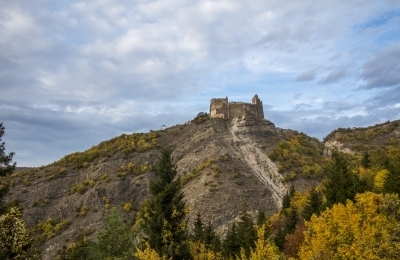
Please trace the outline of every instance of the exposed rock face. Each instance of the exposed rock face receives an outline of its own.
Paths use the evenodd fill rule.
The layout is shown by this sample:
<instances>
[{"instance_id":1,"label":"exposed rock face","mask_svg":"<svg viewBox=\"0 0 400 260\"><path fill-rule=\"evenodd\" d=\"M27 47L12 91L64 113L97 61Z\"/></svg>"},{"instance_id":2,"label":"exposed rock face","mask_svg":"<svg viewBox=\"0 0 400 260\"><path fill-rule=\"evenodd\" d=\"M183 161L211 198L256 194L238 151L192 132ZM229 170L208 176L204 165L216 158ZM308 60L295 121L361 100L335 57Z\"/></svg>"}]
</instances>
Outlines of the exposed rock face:
<instances>
[{"instance_id":1,"label":"exposed rock face","mask_svg":"<svg viewBox=\"0 0 400 260\"><path fill-rule=\"evenodd\" d=\"M330 141L325 142L325 152L324 152L327 156L331 155L331 151L335 149L339 151L340 152L348 153L353 154L354 152L350 149L346 147L344 147L344 144L338 141L334 140L330 140Z\"/></svg>"},{"instance_id":2,"label":"exposed rock face","mask_svg":"<svg viewBox=\"0 0 400 260\"><path fill-rule=\"evenodd\" d=\"M189 225L195 218L198 211L206 222L210 221L219 233L224 233L244 207L255 215L259 209L271 215L279 209L283 195L286 191L285 185L281 183L282 177L278 172L274 163L268 158L268 154L283 137L281 131L267 120L250 118L236 118L230 121L212 118L201 124L178 125L158 132L158 148L144 152L118 153L110 157L96 159L84 168L77 171L67 164L65 173L55 178L48 178L50 172L54 171L55 166L48 166L29 174L21 174L11 177L15 184L6 198L8 202L18 200L24 209L24 219L30 228L51 217L55 222L67 219L72 222L68 227L47 240L44 244L44 259L54 259L58 250L84 230L95 231L102 226L104 214L113 205L122 212L127 220L131 221L143 200L149 196L148 183L155 175L151 171L138 176L132 174L120 175L119 167L131 163L138 165L143 164L150 165L156 162L160 149L166 145L174 149L173 155L179 175L184 183L183 190L187 204L190 208ZM71 192L72 187L83 183L85 190L81 192ZM132 211L125 212L122 206L128 202L132 203ZM87 214L81 214L84 207L88 209Z\"/></svg>"}]
</instances>

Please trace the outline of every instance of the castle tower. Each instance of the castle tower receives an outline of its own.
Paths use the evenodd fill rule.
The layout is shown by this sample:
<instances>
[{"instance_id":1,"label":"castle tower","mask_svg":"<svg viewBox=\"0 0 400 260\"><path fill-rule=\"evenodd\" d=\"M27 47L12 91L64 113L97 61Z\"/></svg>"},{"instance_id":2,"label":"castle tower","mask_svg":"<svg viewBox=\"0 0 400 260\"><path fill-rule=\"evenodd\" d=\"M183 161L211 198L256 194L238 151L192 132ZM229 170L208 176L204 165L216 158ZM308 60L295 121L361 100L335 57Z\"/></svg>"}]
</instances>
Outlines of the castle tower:
<instances>
[{"instance_id":1,"label":"castle tower","mask_svg":"<svg viewBox=\"0 0 400 260\"><path fill-rule=\"evenodd\" d=\"M252 99L252 104L261 104L261 102L257 94L256 93Z\"/></svg>"}]
</instances>

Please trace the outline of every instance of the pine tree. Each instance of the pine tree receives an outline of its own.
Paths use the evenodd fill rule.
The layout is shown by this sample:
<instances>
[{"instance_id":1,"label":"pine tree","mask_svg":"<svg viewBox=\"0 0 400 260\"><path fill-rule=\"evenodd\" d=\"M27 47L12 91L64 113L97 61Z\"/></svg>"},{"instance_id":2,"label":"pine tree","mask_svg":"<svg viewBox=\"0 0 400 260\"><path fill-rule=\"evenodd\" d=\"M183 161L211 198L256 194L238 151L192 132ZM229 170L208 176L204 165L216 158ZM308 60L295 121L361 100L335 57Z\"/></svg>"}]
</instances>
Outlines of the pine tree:
<instances>
[{"instance_id":1,"label":"pine tree","mask_svg":"<svg viewBox=\"0 0 400 260\"><path fill-rule=\"evenodd\" d=\"M289 191L286 192L283 198L282 205L282 209L284 210L290 208L291 202L291 200L295 194L295 189L293 184L291 184Z\"/></svg>"},{"instance_id":2,"label":"pine tree","mask_svg":"<svg viewBox=\"0 0 400 260\"><path fill-rule=\"evenodd\" d=\"M257 239L257 231L256 231L252 217L248 214L246 209L241 212L239 221L237 227L237 234L240 247L245 251L245 255L248 257L251 249L254 249L255 243Z\"/></svg>"},{"instance_id":3,"label":"pine tree","mask_svg":"<svg viewBox=\"0 0 400 260\"><path fill-rule=\"evenodd\" d=\"M362 159L361 162L362 167L367 168L369 168L370 162L369 154L368 151L365 151Z\"/></svg>"},{"instance_id":4,"label":"pine tree","mask_svg":"<svg viewBox=\"0 0 400 260\"><path fill-rule=\"evenodd\" d=\"M195 220L194 225L194 227L191 236L191 240L194 242L203 242L204 240L204 234L205 232L203 223L201 218L201 214L199 213L198 212Z\"/></svg>"},{"instance_id":5,"label":"pine tree","mask_svg":"<svg viewBox=\"0 0 400 260\"><path fill-rule=\"evenodd\" d=\"M89 251L90 259L131 259L131 255L133 254L133 235L131 231L129 226L123 221L122 217L115 208L110 213L106 214L105 219L105 225L104 229L98 231L97 236L97 242L89 242Z\"/></svg>"},{"instance_id":6,"label":"pine tree","mask_svg":"<svg viewBox=\"0 0 400 260\"><path fill-rule=\"evenodd\" d=\"M16 165L16 162L12 163L12 159L14 155L13 151L7 155L5 152L5 142L1 142L3 140L1 139L5 132L5 129L2 122L1 124L0 122L0 178L5 176L8 175L12 174L15 169ZM4 182L0 182L0 215L4 213L6 209L5 205L3 201L4 196L8 193L9 187Z\"/></svg>"},{"instance_id":7,"label":"pine tree","mask_svg":"<svg viewBox=\"0 0 400 260\"><path fill-rule=\"evenodd\" d=\"M221 251L221 242L219 237L216 233L210 221L209 221L207 225L204 230L204 239L203 243L205 244L206 248L215 252L217 252Z\"/></svg>"},{"instance_id":8,"label":"pine tree","mask_svg":"<svg viewBox=\"0 0 400 260\"><path fill-rule=\"evenodd\" d=\"M257 219L257 226L259 227L266 223L267 218L265 214L264 210L260 209L258 210Z\"/></svg>"},{"instance_id":9,"label":"pine tree","mask_svg":"<svg viewBox=\"0 0 400 260\"><path fill-rule=\"evenodd\" d=\"M299 222L299 217L297 209L295 206L291 206L290 208L285 211L285 218L282 227L279 229L274 238L275 243L278 247L278 248L282 250L286 239L286 236L293 233L295 231L297 223Z\"/></svg>"},{"instance_id":10,"label":"pine tree","mask_svg":"<svg viewBox=\"0 0 400 260\"><path fill-rule=\"evenodd\" d=\"M312 188L307 199L307 201L303 209L302 215L306 221L310 220L311 216L314 214L319 215L323 201L322 203L322 197L320 193L314 188Z\"/></svg>"},{"instance_id":11,"label":"pine tree","mask_svg":"<svg viewBox=\"0 0 400 260\"><path fill-rule=\"evenodd\" d=\"M391 147L388 152L388 159L386 169L387 167L388 173L386 177L385 176L385 181L383 187L384 192L387 193L395 193L400 194L400 149L395 148Z\"/></svg>"},{"instance_id":12,"label":"pine tree","mask_svg":"<svg viewBox=\"0 0 400 260\"><path fill-rule=\"evenodd\" d=\"M0 178L2 176L10 175L15 169L16 165L15 161L14 163L12 163L12 159L14 155L14 153L12 152L7 155L5 152L5 142L1 142L3 140L1 139L5 132L5 127L4 129L3 123L0 123Z\"/></svg>"},{"instance_id":13,"label":"pine tree","mask_svg":"<svg viewBox=\"0 0 400 260\"><path fill-rule=\"evenodd\" d=\"M150 247L156 251L160 255L170 257L173 259L190 259L189 248L187 242L188 237L186 225L186 207L181 188L181 183L179 178L175 180L177 174L176 167L172 160L171 155L172 152L168 149L163 149L156 165L156 173L157 179L150 182L150 191L153 197L145 204L143 217L143 227L149 243Z\"/></svg>"},{"instance_id":14,"label":"pine tree","mask_svg":"<svg viewBox=\"0 0 400 260\"><path fill-rule=\"evenodd\" d=\"M240 253L240 241L239 243L237 228L236 223L234 223L230 229L228 231L223 244L223 252L225 256L233 258Z\"/></svg>"},{"instance_id":15,"label":"pine tree","mask_svg":"<svg viewBox=\"0 0 400 260\"><path fill-rule=\"evenodd\" d=\"M336 152L332 152L332 161L326 170L327 172L327 178L324 183L324 193L326 200L326 207L330 207L337 203L345 203L347 199L354 200L356 194L363 192L364 188L363 183L359 180L358 176L351 172L348 164L346 159L342 153Z\"/></svg>"}]
</instances>

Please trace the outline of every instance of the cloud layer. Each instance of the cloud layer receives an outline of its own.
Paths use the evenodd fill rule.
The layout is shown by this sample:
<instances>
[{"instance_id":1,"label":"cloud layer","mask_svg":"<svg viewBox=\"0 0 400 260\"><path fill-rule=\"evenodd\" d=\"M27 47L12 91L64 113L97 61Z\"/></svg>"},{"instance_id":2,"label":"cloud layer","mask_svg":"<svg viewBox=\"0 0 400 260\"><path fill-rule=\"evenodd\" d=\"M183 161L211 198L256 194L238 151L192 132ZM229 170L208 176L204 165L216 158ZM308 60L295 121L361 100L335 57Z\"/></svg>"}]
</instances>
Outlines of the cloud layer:
<instances>
[{"instance_id":1,"label":"cloud layer","mask_svg":"<svg viewBox=\"0 0 400 260\"><path fill-rule=\"evenodd\" d=\"M6 149L17 153L15 159L20 166L36 166L49 163L66 154L89 147L119 134L157 129L163 124L169 125L183 123L192 118L200 111L207 111L210 98L229 96L230 100L249 101L256 92L263 101L266 117L281 127L294 129L321 138L337 127L368 125L400 118L400 69L398 61L400 57L400 5L398 1L284 1L187 1L183 0L155 1L113 1L103 0L83 2L67 1L32 1L13 0L2 3L0 10L0 117L6 128Z\"/></svg>"}]
</instances>

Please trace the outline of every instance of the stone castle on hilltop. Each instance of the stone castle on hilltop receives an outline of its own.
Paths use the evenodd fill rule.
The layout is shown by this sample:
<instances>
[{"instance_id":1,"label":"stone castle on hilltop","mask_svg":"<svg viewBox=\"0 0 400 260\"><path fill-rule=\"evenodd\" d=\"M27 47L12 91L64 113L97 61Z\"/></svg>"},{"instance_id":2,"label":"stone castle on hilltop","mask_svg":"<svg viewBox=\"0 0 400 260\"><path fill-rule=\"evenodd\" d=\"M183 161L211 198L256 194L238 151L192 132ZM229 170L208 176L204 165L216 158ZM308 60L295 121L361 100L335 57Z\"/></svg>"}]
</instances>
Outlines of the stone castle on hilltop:
<instances>
[{"instance_id":1,"label":"stone castle on hilltop","mask_svg":"<svg viewBox=\"0 0 400 260\"><path fill-rule=\"evenodd\" d=\"M252 99L252 103L236 102L228 102L228 97L224 98L215 98L211 99L210 106L210 115L212 118L231 119L237 117L242 117L258 119L264 119L263 106L257 94Z\"/></svg>"}]
</instances>

